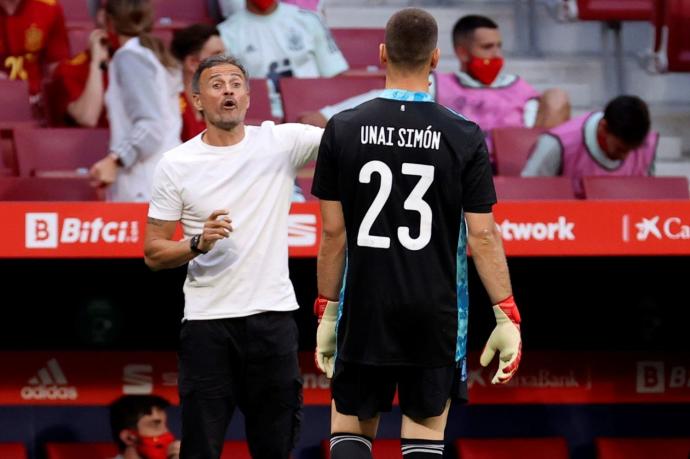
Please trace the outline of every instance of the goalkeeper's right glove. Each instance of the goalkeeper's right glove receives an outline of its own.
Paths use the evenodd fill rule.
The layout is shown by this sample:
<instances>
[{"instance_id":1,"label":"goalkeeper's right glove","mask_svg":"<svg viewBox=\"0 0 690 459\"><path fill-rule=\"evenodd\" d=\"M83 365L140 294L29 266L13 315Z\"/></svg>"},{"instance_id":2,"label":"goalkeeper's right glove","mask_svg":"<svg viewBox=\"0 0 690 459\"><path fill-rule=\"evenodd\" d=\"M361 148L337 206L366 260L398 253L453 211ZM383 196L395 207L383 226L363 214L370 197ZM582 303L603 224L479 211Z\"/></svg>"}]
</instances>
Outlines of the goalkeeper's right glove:
<instances>
[{"instance_id":1,"label":"goalkeeper's right glove","mask_svg":"<svg viewBox=\"0 0 690 459\"><path fill-rule=\"evenodd\" d=\"M332 378L335 360L336 344L336 327L339 302L330 300L320 295L319 295L314 304L314 312L318 319L318 323L316 341L315 360L319 369L325 373L328 378Z\"/></svg>"},{"instance_id":2,"label":"goalkeeper's right glove","mask_svg":"<svg viewBox=\"0 0 690 459\"><path fill-rule=\"evenodd\" d=\"M490 336L484 349L480 357L480 364L485 367L490 363L494 356L497 350L499 353L499 367L497 372L492 380L492 384L501 383L507 383L513 376L517 370L521 359L522 351L522 345L520 331L521 318L512 295L510 297L493 306L495 316L497 324Z\"/></svg>"}]
</instances>

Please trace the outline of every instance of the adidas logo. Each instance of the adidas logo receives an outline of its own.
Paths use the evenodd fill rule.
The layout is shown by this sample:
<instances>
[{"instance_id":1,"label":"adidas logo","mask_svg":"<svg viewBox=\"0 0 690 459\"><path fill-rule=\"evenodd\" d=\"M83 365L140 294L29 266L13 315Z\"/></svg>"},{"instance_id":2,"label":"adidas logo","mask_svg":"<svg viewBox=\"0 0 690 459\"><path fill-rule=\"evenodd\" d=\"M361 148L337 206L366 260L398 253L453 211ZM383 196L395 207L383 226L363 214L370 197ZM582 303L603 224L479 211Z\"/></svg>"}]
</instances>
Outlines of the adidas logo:
<instances>
[{"instance_id":1,"label":"adidas logo","mask_svg":"<svg viewBox=\"0 0 690 459\"><path fill-rule=\"evenodd\" d=\"M25 400L76 400L78 397L78 392L75 386L68 386L68 382L63 372L56 359L53 358L48 361L45 367L38 370L36 376L29 378L27 386L22 387L21 392L21 397Z\"/></svg>"}]
</instances>

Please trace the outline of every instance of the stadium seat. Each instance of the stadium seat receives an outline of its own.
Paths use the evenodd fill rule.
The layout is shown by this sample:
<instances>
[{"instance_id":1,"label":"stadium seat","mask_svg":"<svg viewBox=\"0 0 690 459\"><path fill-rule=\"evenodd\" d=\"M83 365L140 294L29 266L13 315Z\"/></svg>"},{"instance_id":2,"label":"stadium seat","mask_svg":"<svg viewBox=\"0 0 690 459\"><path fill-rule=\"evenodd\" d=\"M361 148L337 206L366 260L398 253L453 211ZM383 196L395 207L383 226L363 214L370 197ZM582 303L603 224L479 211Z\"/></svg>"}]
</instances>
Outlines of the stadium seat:
<instances>
[{"instance_id":1,"label":"stadium seat","mask_svg":"<svg viewBox=\"0 0 690 459\"><path fill-rule=\"evenodd\" d=\"M632 177L610 176L583 177L584 198L592 200L623 200L627 199L648 200L679 199L686 199L690 198L688 186L688 181L686 177Z\"/></svg>"},{"instance_id":2,"label":"stadium seat","mask_svg":"<svg viewBox=\"0 0 690 459\"><path fill-rule=\"evenodd\" d=\"M191 0L153 0L157 19L156 22L157 26L164 26L181 27L197 23L213 23L208 11L207 1L203 0L189 1Z\"/></svg>"},{"instance_id":3,"label":"stadium seat","mask_svg":"<svg viewBox=\"0 0 690 459\"><path fill-rule=\"evenodd\" d=\"M658 51L661 55L661 70L673 72L690 72L690 3L685 0L658 0L661 10L658 14L664 16L660 21L657 17L655 20L655 25L657 29L656 35L662 42L658 47Z\"/></svg>"},{"instance_id":4,"label":"stadium seat","mask_svg":"<svg viewBox=\"0 0 690 459\"><path fill-rule=\"evenodd\" d=\"M688 459L690 452L690 438L597 438L595 440L597 459L647 459L652 458L675 459Z\"/></svg>"},{"instance_id":5,"label":"stadium seat","mask_svg":"<svg viewBox=\"0 0 690 459\"><path fill-rule=\"evenodd\" d=\"M344 28L342 29L332 29L331 32L337 44L347 61L351 69L373 69L379 67L379 44L384 42L385 33L385 29L366 29Z\"/></svg>"},{"instance_id":6,"label":"stadium seat","mask_svg":"<svg viewBox=\"0 0 690 459\"><path fill-rule=\"evenodd\" d=\"M493 129L490 134L492 140L494 157L497 173L497 175L510 176L520 176L522 170L538 137L544 132L544 129L536 128L512 127L506 127Z\"/></svg>"},{"instance_id":7,"label":"stadium seat","mask_svg":"<svg viewBox=\"0 0 690 459\"><path fill-rule=\"evenodd\" d=\"M509 200L566 200L575 199L574 192L572 186L572 180L567 177L529 177L525 178L521 177L498 176L494 178L494 184L499 202Z\"/></svg>"},{"instance_id":8,"label":"stadium seat","mask_svg":"<svg viewBox=\"0 0 690 459\"><path fill-rule=\"evenodd\" d=\"M462 439L454 442L459 459L569 459L567 443L565 439L560 437L551 437L549 438L503 438L481 439Z\"/></svg>"},{"instance_id":9,"label":"stadium seat","mask_svg":"<svg viewBox=\"0 0 690 459\"><path fill-rule=\"evenodd\" d=\"M104 157L108 153L109 135L107 129L52 128L50 129L16 129L14 135L19 176L83 177L94 163Z\"/></svg>"},{"instance_id":10,"label":"stadium seat","mask_svg":"<svg viewBox=\"0 0 690 459\"><path fill-rule=\"evenodd\" d=\"M401 459L402 457L400 441L391 439L375 439L372 448L373 456L377 459ZM326 439L321 442L321 459L330 459L330 441Z\"/></svg>"},{"instance_id":11,"label":"stadium seat","mask_svg":"<svg viewBox=\"0 0 690 459\"><path fill-rule=\"evenodd\" d=\"M245 123L250 124L257 125L266 120L272 120L277 122L281 121L272 115L267 80L265 79L250 79L250 106L247 113Z\"/></svg>"},{"instance_id":12,"label":"stadium seat","mask_svg":"<svg viewBox=\"0 0 690 459\"><path fill-rule=\"evenodd\" d=\"M104 199L103 193L90 185L89 180L85 178L57 178L35 177L0 177L0 201L99 201Z\"/></svg>"},{"instance_id":13,"label":"stadium seat","mask_svg":"<svg viewBox=\"0 0 690 459\"><path fill-rule=\"evenodd\" d=\"M304 197L308 201L313 201L318 199L311 194L312 185L313 181L313 177L300 177L299 174L296 179L297 185L302 189Z\"/></svg>"},{"instance_id":14,"label":"stadium seat","mask_svg":"<svg viewBox=\"0 0 690 459\"><path fill-rule=\"evenodd\" d=\"M577 0L578 19L582 20L603 21L607 22L616 21L651 21L654 4L654 0Z\"/></svg>"},{"instance_id":15,"label":"stadium seat","mask_svg":"<svg viewBox=\"0 0 690 459\"><path fill-rule=\"evenodd\" d=\"M111 459L118 454L117 446L112 442L102 442L100 443L48 443L45 445L46 455L46 459Z\"/></svg>"},{"instance_id":16,"label":"stadium seat","mask_svg":"<svg viewBox=\"0 0 690 459\"><path fill-rule=\"evenodd\" d=\"M21 122L33 122L29 98L28 85L26 81L18 80L6 80L0 79L0 99L2 102L0 105L0 120L3 124Z\"/></svg>"},{"instance_id":17,"label":"stadium seat","mask_svg":"<svg viewBox=\"0 0 690 459\"><path fill-rule=\"evenodd\" d=\"M91 17L88 6L89 1L81 0L60 0L64 14L66 24L70 28L76 27L85 28L89 28L93 26L94 22L94 18Z\"/></svg>"},{"instance_id":18,"label":"stadium seat","mask_svg":"<svg viewBox=\"0 0 690 459\"><path fill-rule=\"evenodd\" d=\"M118 454L117 448L113 442L108 443L46 443L46 459L111 459ZM225 441L221 459L251 459L246 441ZM5 456L0 456L3 459L15 459L13 458L5 458Z\"/></svg>"},{"instance_id":19,"label":"stadium seat","mask_svg":"<svg viewBox=\"0 0 690 459\"><path fill-rule=\"evenodd\" d=\"M280 82L284 113L286 122L296 122L301 114L317 110L325 106L334 104L353 96L377 89L383 90L385 81L383 77L373 76L369 77L345 77L323 78L282 78Z\"/></svg>"},{"instance_id":20,"label":"stadium seat","mask_svg":"<svg viewBox=\"0 0 690 459\"><path fill-rule=\"evenodd\" d=\"M28 455L24 444L18 443L0 443L0 458L5 459L27 459Z\"/></svg>"}]
</instances>

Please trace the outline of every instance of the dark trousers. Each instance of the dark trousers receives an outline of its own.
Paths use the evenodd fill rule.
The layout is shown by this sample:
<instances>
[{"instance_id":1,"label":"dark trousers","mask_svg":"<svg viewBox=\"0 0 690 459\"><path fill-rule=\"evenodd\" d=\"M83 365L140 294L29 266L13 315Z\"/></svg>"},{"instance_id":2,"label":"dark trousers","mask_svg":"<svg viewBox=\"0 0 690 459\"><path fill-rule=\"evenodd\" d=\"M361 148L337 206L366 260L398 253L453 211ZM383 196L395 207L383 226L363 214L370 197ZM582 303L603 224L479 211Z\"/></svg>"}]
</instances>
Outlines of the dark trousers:
<instances>
[{"instance_id":1,"label":"dark trousers","mask_svg":"<svg viewBox=\"0 0 690 459\"><path fill-rule=\"evenodd\" d=\"M291 312L268 312L241 318L184 321L180 334L179 367L179 388L182 411L181 459L219 459L228 425L236 406L245 415L246 436L253 459L288 459L297 439L302 411L302 385L297 356L298 331Z\"/></svg>"}]
</instances>

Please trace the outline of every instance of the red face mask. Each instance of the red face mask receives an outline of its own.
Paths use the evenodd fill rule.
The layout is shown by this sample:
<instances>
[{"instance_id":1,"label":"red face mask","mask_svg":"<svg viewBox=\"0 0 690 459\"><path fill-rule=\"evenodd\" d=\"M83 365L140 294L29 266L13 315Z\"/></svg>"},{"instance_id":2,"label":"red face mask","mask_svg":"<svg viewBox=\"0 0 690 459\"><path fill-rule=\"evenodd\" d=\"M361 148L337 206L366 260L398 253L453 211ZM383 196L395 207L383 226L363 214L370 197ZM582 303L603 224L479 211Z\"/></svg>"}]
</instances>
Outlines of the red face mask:
<instances>
[{"instance_id":1,"label":"red face mask","mask_svg":"<svg viewBox=\"0 0 690 459\"><path fill-rule=\"evenodd\" d=\"M176 440L172 433L167 432L158 436L138 436L138 441L136 447L137 453L145 459L167 459L167 454L170 444Z\"/></svg>"},{"instance_id":2,"label":"red face mask","mask_svg":"<svg viewBox=\"0 0 690 459\"><path fill-rule=\"evenodd\" d=\"M490 85L496 78L502 69L504 61L502 57L488 58L479 58L475 56L471 56L468 66L468 72L471 76L485 85Z\"/></svg>"},{"instance_id":3,"label":"red face mask","mask_svg":"<svg viewBox=\"0 0 690 459\"><path fill-rule=\"evenodd\" d=\"M277 0L249 0L252 4L262 12L266 12L267 11L275 5Z\"/></svg>"}]
</instances>

